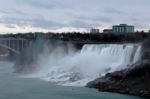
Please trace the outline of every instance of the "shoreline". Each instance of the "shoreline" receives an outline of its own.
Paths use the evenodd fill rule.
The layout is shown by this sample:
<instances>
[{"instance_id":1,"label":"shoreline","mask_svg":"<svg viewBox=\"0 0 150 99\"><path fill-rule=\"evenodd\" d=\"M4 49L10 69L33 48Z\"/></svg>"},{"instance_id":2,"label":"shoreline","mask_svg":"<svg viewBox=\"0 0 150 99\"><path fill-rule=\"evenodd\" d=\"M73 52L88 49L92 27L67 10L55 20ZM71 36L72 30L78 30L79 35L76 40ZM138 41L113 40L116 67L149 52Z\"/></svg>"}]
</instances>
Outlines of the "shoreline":
<instances>
[{"instance_id":1,"label":"shoreline","mask_svg":"<svg viewBox=\"0 0 150 99\"><path fill-rule=\"evenodd\" d=\"M99 91L106 92L112 92L124 94L138 96L145 98L150 98L150 86L149 88L150 80L150 65L149 61L143 61L142 63L132 66L132 68L125 69L125 70L118 71L111 73L110 73L105 76L101 78L99 78L93 81L88 83L86 87L93 88L95 88L99 90Z\"/></svg>"}]
</instances>

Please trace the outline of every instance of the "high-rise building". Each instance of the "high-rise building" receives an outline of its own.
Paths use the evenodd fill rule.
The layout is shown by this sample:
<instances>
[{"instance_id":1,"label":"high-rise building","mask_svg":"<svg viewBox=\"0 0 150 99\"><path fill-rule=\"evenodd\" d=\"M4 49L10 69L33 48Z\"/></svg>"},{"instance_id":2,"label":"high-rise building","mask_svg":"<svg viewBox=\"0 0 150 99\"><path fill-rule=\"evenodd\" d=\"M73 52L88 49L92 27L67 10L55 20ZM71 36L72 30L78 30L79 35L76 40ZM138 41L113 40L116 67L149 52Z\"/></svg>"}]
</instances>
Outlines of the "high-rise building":
<instances>
[{"instance_id":1,"label":"high-rise building","mask_svg":"<svg viewBox=\"0 0 150 99\"><path fill-rule=\"evenodd\" d=\"M100 31L101 30L97 29L92 28L90 31L90 33L99 33Z\"/></svg>"},{"instance_id":2,"label":"high-rise building","mask_svg":"<svg viewBox=\"0 0 150 99\"><path fill-rule=\"evenodd\" d=\"M119 25L114 25L113 28L113 32L116 33L133 33L134 31L134 26L125 24L121 24Z\"/></svg>"}]
</instances>

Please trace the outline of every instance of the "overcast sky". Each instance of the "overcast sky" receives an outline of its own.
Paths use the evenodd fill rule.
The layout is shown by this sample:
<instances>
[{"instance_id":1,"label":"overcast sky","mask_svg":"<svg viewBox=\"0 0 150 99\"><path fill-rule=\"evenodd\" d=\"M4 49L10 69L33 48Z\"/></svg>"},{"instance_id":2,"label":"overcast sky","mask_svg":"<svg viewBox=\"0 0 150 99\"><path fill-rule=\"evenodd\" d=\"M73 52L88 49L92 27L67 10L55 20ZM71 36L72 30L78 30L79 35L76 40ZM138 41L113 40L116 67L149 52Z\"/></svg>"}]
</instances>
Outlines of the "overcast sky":
<instances>
[{"instance_id":1,"label":"overcast sky","mask_svg":"<svg viewBox=\"0 0 150 99\"><path fill-rule=\"evenodd\" d=\"M140 28L146 29L150 28L150 0L0 0L0 31L1 33L6 32L25 32L32 31L52 31L56 32L67 31L84 31L88 30L93 27L102 29L105 28L110 28L114 24L126 23L135 25L137 29L142 29Z\"/></svg>"}]
</instances>

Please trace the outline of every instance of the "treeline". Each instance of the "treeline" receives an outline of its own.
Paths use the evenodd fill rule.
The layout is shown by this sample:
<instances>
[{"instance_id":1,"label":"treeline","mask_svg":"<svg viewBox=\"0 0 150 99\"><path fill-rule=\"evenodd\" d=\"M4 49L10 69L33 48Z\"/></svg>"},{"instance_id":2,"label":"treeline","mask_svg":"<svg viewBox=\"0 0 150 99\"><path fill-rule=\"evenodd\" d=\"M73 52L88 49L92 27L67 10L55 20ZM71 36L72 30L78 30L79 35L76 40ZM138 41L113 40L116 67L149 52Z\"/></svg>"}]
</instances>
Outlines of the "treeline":
<instances>
[{"instance_id":1,"label":"treeline","mask_svg":"<svg viewBox=\"0 0 150 99\"><path fill-rule=\"evenodd\" d=\"M118 41L123 42L132 42L143 41L145 38L150 36L150 34L148 33L100 33L96 34L92 33L83 33L77 32L69 33L71 32L65 33L51 33L53 32L44 33L38 32L34 33L30 32L31 33L25 33L9 34L2 34L1 33L0 38L17 38L32 39L36 39L36 35L39 34L42 39L59 39L67 41L84 41L89 42L87 41L91 42L89 41L96 42L117 42L115 41L120 42Z\"/></svg>"}]
</instances>

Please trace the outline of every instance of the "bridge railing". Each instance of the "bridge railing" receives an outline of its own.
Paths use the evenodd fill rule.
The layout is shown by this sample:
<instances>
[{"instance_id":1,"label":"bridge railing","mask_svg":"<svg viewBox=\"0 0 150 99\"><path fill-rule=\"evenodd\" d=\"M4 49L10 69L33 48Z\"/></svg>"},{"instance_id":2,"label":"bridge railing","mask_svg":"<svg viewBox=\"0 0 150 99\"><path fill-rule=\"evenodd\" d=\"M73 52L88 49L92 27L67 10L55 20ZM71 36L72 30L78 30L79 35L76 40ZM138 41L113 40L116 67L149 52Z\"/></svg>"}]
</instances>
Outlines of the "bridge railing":
<instances>
[{"instance_id":1,"label":"bridge railing","mask_svg":"<svg viewBox=\"0 0 150 99\"><path fill-rule=\"evenodd\" d=\"M15 52L18 53L28 46L29 42L28 40L21 38L0 38L0 46Z\"/></svg>"}]
</instances>

